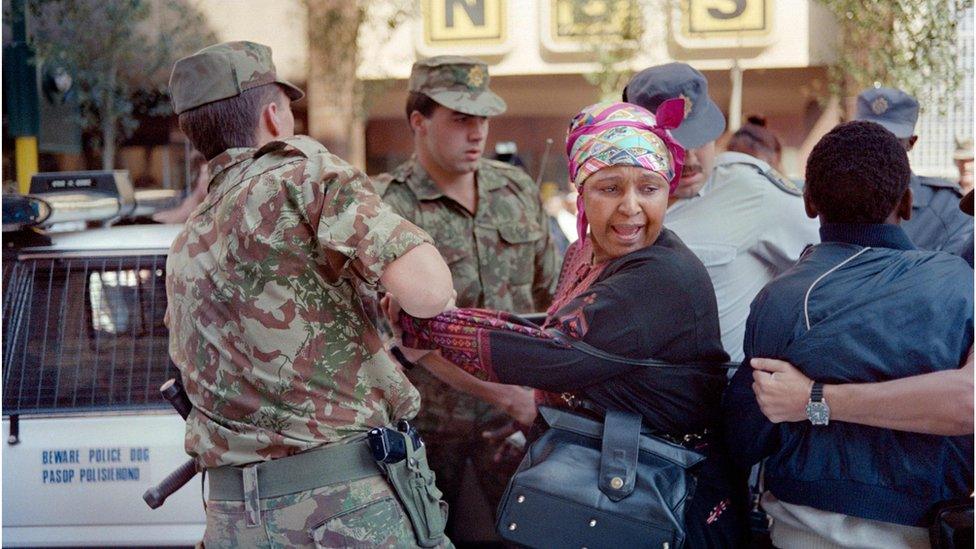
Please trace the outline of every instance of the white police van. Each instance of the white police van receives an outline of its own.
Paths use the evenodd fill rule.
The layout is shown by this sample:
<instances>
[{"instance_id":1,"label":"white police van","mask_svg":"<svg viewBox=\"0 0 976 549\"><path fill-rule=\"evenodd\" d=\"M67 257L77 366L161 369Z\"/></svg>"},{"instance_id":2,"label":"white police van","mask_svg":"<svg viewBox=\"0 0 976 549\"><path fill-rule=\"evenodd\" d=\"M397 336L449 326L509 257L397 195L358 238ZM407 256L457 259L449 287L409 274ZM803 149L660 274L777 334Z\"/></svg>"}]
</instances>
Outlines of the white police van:
<instances>
[{"instance_id":1,"label":"white police van","mask_svg":"<svg viewBox=\"0 0 976 549\"><path fill-rule=\"evenodd\" d=\"M18 212L9 208L5 195L2 322L2 402L4 446L2 452L2 541L4 547L47 546L192 545L201 539L206 524L199 482L193 482L170 497L164 506L152 511L142 499L143 493L185 462L183 420L159 394L159 385L179 374L168 357L168 333L163 321L166 308L165 279L166 254L180 227L176 225L129 225L47 234L13 225ZM101 172L35 179L30 190L41 200L34 201L31 216L62 224L88 219L119 220L140 208L124 173Z\"/></svg>"}]
</instances>

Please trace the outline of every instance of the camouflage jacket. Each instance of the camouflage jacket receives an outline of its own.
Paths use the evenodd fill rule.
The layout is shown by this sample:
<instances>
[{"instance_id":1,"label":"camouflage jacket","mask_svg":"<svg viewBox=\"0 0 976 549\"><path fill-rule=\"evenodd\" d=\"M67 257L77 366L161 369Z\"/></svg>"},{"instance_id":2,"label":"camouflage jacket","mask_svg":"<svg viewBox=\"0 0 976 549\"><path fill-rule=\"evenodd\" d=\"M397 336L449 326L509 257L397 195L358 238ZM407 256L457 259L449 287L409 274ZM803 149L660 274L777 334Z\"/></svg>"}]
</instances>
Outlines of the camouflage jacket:
<instances>
[{"instance_id":1,"label":"camouflage jacket","mask_svg":"<svg viewBox=\"0 0 976 549\"><path fill-rule=\"evenodd\" d=\"M519 313L546 311L554 292L558 271L556 252L548 233L548 221L542 207L538 188L522 169L501 162L481 159L477 173L478 210L473 214L441 192L415 158L374 179L377 191L396 212L431 234L435 245L450 267L456 291L458 307L481 307ZM408 374L423 396L423 410L415 423L423 432L459 436L469 436L473 429L494 417L491 407L469 395L455 391L422 368L415 368Z\"/></svg>"},{"instance_id":2,"label":"camouflage jacket","mask_svg":"<svg viewBox=\"0 0 976 549\"><path fill-rule=\"evenodd\" d=\"M415 158L396 168L392 173L378 176L374 180L377 192L397 213L425 230L433 237L435 245L450 267L458 295L456 303L460 307L482 307L518 313L545 311L551 301L558 272L557 257L548 232L548 221L542 207L538 188L522 169L500 162L482 159L477 172L478 204L474 215L442 193Z\"/></svg>"},{"instance_id":3,"label":"camouflage jacket","mask_svg":"<svg viewBox=\"0 0 976 549\"><path fill-rule=\"evenodd\" d=\"M180 370L194 409L187 421L186 450L206 467L242 464L281 457L340 440L403 417L413 417L419 408L419 394L384 348L374 326L366 319L357 286L375 285L387 265L413 247L431 240L427 234L391 211L374 192L370 180L309 137L299 136L268 144L260 149L230 149L210 161L212 178L206 199L192 214L172 246L167 263L168 322L171 357Z\"/></svg>"}]
</instances>

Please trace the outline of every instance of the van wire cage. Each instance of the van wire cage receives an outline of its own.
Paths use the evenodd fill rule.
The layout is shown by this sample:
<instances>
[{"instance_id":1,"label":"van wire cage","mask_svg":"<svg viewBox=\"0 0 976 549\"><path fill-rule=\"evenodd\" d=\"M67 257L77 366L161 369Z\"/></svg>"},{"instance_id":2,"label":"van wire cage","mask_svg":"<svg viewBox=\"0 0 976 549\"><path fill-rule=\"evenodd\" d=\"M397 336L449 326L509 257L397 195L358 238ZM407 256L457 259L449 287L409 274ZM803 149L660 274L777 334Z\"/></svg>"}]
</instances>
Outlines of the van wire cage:
<instances>
[{"instance_id":1,"label":"van wire cage","mask_svg":"<svg viewBox=\"0 0 976 549\"><path fill-rule=\"evenodd\" d=\"M2 346L3 415L112 411L170 407L157 391L162 382L180 375L168 355L168 331L164 324L166 305L165 278L165 254L153 255L117 255L102 257L73 257L27 256L3 261Z\"/></svg>"}]
</instances>

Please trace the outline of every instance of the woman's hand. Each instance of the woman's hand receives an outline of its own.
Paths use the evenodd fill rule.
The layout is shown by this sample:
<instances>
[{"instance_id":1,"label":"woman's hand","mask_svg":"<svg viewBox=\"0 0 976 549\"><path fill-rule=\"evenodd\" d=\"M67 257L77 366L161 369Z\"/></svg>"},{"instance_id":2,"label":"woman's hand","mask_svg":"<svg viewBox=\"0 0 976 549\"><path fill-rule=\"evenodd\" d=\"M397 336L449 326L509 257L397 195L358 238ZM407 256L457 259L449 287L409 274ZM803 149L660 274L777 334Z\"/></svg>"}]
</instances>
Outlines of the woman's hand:
<instances>
[{"instance_id":1,"label":"woman's hand","mask_svg":"<svg viewBox=\"0 0 976 549\"><path fill-rule=\"evenodd\" d=\"M773 359L753 358L750 363L754 370L752 387L761 410L772 423L803 421L807 419L806 405L809 401L813 381L788 362Z\"/></svg>"},{"instance_id":2,"label":"woman's hand","mask_svg":"<svg viewBox=\"0 0 976 549\"><path fill-rule=\"evenodd\" d=\"M401 309L400 305L392 293L386 293L380 301L380 308L390 325L398 346L406 359L412 362L417 362L424 357L434 351L426 349L414 349L403 346L402 341L402 331L399 325L398 319ZM453 305L453 298L450 303Z\"/></svg>"}]
</instances>

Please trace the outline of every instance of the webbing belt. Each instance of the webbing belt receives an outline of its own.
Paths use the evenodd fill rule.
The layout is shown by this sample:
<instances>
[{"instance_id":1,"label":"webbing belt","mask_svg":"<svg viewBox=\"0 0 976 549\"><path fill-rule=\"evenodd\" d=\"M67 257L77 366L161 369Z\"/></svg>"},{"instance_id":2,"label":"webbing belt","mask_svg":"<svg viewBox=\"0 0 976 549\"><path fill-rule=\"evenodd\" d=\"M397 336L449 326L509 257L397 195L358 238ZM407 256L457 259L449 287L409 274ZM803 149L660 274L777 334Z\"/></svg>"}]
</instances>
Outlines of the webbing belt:
<instances>
[{"instance_id":1,"label":"webbing belt","mask_svg":"<svg viewBox=\"0 0 976 549\"><path fill-rule=\"evenodd\" d=\"M361 441L318 449L245 467L221 467L207 470L209 482L209 499L223 501L245 501L245 476L253 476L252 469L257 471L257 492L261 499L283 496L332 484L351 481L382 474L371 454L366 441Z\"/></svg>"}]
</instances>

